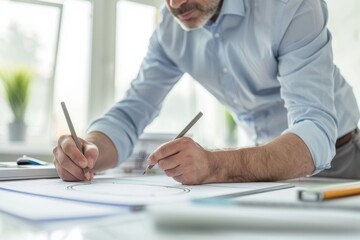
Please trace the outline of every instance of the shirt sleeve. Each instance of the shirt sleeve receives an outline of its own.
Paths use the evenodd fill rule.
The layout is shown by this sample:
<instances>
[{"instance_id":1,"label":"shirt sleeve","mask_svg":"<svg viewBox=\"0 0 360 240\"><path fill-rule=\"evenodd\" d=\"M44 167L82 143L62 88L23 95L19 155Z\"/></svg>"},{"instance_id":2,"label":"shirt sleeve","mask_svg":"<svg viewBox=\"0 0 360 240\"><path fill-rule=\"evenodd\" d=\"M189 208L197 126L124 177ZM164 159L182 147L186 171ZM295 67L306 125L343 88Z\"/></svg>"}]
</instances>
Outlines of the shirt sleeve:
<instances>
[{"instance_id":1,"label":"shirt sleeve","mask_svg":"<svg viewBox=\"0 0 360 240\"><path fill-rule=\"evenodd\" d=\"M132 152L134 145L146 126L159 114L164 98L184 73L167 57L160 44L158 38L164 33L160 24L152 36L149 43L148 51L143 61L137 76L132 82L123 99L115 104L110 110L106 112L104 116L100 117L90 124L87 132L98 131L103 133L111 139L117 150L119 156L118 161L119 165L123 161L127 159Z\"/></svg>"},{"instance_id":2,"label":"shirt sleeve","mask_svg":"<svg viewBox=\"0 0 360 240\"><path fill-rule=\"evenodd\" d=\"M281 96L285 102L285 106L288 111L288 118L289 128L284 132L290 132L297 135L304 141L311 153L315 168L314 174L330 167L331 161L335 154L335 142L337 138L337 123L335 106L334 101L334 76L333 78L334 67L332 53L331 36L326 26L328 17L326 7L324 1L305 1L298 5L296 10L290 20L283 19L283 31L278 53L278 79L281 85Z\"/></svg>"}]
</instances>

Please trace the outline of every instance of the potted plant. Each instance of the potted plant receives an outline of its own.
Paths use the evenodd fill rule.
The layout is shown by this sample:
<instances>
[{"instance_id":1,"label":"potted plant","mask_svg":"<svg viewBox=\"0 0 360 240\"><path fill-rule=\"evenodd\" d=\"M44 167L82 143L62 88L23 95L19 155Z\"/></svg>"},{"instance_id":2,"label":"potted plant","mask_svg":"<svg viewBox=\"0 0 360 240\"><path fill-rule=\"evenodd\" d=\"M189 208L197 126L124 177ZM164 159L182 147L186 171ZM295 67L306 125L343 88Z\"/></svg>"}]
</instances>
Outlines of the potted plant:
<instances>
[{"instance_id":1,"label":"potted plant","mask_svg":"<svg viewBox=\"0 0 360 240\"><path fill-rule=\"evenodd\" d=\"M9 141L22 141L25 139L26 131L25 115L29 100L30 89L30 85L33 78L33 74L32 70L26 67L17 67L12 69L0 70L0 80L4 88L5 98L13 114L13 121L9 125Z\"/></svg>"}]
</instances>

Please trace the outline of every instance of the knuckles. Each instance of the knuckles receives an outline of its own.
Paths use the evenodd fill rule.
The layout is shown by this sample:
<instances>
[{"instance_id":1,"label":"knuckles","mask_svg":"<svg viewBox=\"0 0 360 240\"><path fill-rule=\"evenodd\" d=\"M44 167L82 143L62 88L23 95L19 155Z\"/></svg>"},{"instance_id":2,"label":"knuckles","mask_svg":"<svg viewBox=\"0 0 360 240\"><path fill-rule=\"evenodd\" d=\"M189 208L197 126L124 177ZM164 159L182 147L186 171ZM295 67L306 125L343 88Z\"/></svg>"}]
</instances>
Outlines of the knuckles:
<instances>
[{"instance_id":1,"label":"knuckles","mask_svg":"<svg viewBox=\"0 0 360 240\"><path fill-rule=\"evenodd\" d=\"M194 141L192 138L187 137L183 137L179 142L180 145L181 143L182 148L188 149L189 148L193 147L195 142Z\"/></svg>"},{"instance_id":2,"label":"knuckles","mask_svg":"<svg viewBox=\"0 0 360 240\"><path fill-rule=\"evenodd\" d=\"M68 139L70 138L67 138L63 140L61 146L64 152L71 152L69 151L73 150L74 146L73 147L73 142Z\"/></svg>"},{"instance_id":3,"label":"knuckles","mask_svg":"<svg viewBox=\"0 0 360 240\"><path fill-rule=\"evenodd\" d=\"M61 135L58 140L58 145L60 145L61 146L64 140L68 139L68 138L72 136L68 135Z\"/></svg>"}]
</instances>

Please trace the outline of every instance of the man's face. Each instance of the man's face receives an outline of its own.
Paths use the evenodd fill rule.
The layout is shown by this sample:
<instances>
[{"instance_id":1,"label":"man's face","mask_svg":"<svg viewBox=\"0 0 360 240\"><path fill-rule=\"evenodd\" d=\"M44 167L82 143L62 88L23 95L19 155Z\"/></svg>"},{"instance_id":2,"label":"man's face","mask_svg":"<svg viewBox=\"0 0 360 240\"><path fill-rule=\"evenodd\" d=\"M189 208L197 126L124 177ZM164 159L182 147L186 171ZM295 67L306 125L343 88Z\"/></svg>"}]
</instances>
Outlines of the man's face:
<instances>
[{"instance_id":1,"label":"man's face","mask_svg":"<svg viewBox=\"0 0 360 240\"><path fill-rule=\"evenodd\" d=\"M173 15L185 30L191 30L199 28L203 26L210 19L215 15L220 7L221 0L166 0L166 4L168 8Z\"/></svg>"}]
</instances>

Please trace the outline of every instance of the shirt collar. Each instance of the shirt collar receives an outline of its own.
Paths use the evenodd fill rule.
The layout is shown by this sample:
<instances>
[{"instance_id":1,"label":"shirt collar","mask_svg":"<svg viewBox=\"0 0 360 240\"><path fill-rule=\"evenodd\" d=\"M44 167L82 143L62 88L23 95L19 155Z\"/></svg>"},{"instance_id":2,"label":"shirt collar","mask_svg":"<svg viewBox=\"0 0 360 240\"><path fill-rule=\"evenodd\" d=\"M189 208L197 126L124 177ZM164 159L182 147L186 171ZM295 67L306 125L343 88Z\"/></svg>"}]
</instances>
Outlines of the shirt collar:
<instances>
[{"instance_id":1,"label":"shirt collar","mask_svg":"<svg viewBox=\"0 0 360 240\"><path fill-rule=\"evenodd\" d=\"M245 11L244 0L223 0L223 3L221 7L220 13L215 23L209 20L204 26L205 29L209 30L213 27L218 25L223 17L226 15L232 15L241 16L245 16Z\"/></svg>"},{"instance_id":2,"label":"shirt collar","mask_svg":"<svg viewBox=\"0 0 360 240\"><path fill-rule=\"evenodd\" d=\"M226 15L230 15L245 16L245 11L244 0L223 0L223 1L219 16L218 16L216 21L215 23L210 20L204 25L204 28L208 30L210 30L211 26L215 26L219 24L221 18L222 18Z\"/></svg>"},{"instance_id":3,"label":"shirt collar","mask_svg":"<svg viewBox=\"0 0 360 240\"><path fill-rule=\"evenodd\" d=\"M234 15L245 16L245 11L244 0L223 0L223 2L219 17L223 16L221 15L229 14Z\"/></svg>"}]
</instances>

